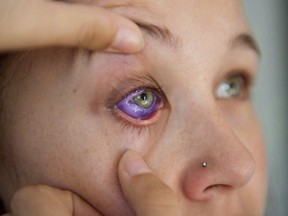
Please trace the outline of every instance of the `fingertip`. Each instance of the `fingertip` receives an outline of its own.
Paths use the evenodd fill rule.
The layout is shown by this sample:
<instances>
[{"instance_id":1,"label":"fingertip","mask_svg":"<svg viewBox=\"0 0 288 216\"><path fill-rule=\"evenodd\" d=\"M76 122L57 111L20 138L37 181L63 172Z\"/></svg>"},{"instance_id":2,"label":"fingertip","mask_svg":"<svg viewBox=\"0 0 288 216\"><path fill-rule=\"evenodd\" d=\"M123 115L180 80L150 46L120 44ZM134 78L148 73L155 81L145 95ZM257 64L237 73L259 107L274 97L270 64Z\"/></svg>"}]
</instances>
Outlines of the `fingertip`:
<instances>
[{"instance_id":1,"label":"fingertip","mask_svg":"<svg viewBox=\"0 0 288 216\"><path fill-rule=\"evenodd\" d=\"M109 52L116 52L133 53L140 52L144 47L144 40L141 33L136 30L130 28L124 27L120 27L117 31L115 35L114 39L111 45L106 51Z\"/></svg>"},{"instance_id":2,"label":"fingertip","mask_svg":"<svg viewBox=\"0 0 288 216\"><path fill-rule=\"evenodd\" d=\"M132 177L138 175L152 172L142 157L136 152L132 150L127 150L121 158L119 166L120 166L120 171L123 172L127 173L128 175Z\"/></svg>"},{"instance_id":3,"label":"fingertip","mask_svg":"<svg viewBox=\"0 0 288 216\"><path fill-rule=\"evenodd\" d=\"M125 17L112 12L107 9L100 7L74 4L68 5L61 2L49 2L44 4L43 5L43 19L41 21L45 27L41 28L41 32L38 28L39 43L43 45L48 45L80 47L91 50L99 50L108 52L129 53L133 53L141 51L144 46L144 41L141 30L139 28L134 22ZM46 19L51 13L53 13L53 17Z\"/></svg>"},{"instance_id":4,"label":"fingertip","mask_svg":"<svg viewBox=\"0 0 288 216\"><path fill-rule=\"evenodd\" d=\"M139 52L144 48L145 44L142 32L137 24L135 23L131 20L123 16L116 14L112 14L111 19L114 24L116 28L116 32L113 40L109 47L104 51L111 52L112 52L134 53Z\"/></svg>"},{"instance_id":5,"label":"fingertip","mask_svg":"<svg viewBox=\"0 0 288 216\"><path fill-rule=\"evenodd\" d=\"M104 8L98 7L90 7L92 8L85 7L90 11L91 17L87 16L86 21L83 19L84 23L87 21L87 24L82 25L81 32L78 36L79 36L79 42L89 49L96 50L103 50L107 52L126 53L136 53L141 51L144 47L144 39L141 31L139 27L131 20L125 17L118 14L112 12Z\"/></svg>"}]
</instances>

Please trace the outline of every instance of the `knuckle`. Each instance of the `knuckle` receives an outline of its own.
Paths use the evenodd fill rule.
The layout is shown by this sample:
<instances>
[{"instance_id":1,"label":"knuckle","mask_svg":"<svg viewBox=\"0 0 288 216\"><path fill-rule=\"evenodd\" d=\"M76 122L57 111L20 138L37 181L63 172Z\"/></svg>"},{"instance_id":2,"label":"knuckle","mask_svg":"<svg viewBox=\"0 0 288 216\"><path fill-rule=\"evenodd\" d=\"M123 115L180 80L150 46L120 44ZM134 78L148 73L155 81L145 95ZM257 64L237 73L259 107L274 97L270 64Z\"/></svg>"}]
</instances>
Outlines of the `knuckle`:
<instances>
[{"instance_id":1,"label":"knuckle","mask_svg":"<svg viewBox=\"0 0 288 216\"><path fill-rule=\"evenodd\" d=\"M81 26L77 35L76 36L75 41L75 45L85 45L83 46L93 43L93 40L95 36L94 33L92 26L92 24L86 22L86 23L81 24Z\"/></svg>"}]
</instances>

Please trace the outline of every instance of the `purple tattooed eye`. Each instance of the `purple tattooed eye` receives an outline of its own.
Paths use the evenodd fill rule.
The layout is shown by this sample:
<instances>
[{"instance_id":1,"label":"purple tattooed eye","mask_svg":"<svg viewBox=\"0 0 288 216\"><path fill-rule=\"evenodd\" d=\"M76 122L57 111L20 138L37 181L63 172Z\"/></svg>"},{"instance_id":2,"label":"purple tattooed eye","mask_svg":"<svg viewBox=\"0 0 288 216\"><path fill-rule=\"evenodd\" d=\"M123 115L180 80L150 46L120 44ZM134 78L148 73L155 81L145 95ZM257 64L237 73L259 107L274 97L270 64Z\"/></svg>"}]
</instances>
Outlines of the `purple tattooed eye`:
<instances>
[{"instance_id":1,"label":"purple tattooed eye","mask_svg":"<svg viewBox=\"0 0 288 216\"><path fill-rule=\"evenodd\" d=\"M156 112L159 108L160 103L161 101L160 99L153 90L149 89L141 89L134 92L133 92L128 95L117 104L116 107L127 115L135 119L138 119L143 120L147 119Z\"/></svg>"}]
</instances>

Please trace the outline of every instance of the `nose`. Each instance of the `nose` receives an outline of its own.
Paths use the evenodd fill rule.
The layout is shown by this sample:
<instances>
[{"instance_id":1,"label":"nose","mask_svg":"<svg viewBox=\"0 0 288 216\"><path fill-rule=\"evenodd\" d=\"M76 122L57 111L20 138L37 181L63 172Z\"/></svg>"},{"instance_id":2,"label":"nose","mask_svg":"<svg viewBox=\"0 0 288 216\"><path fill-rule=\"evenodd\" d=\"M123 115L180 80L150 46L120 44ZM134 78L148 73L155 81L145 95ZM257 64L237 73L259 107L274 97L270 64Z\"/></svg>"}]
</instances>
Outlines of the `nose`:
<instances>
[{"instance_id":1,"label":"nose","mask_svg":"<svg viewBox=\"0 0 288 216\"><path fill-rule=\"evenodd\" d=\"M193 156L186 164L182 185L182 190L187 198L194 201L201 201L211 199L216 196L230 193L241 188L249 182L255 171L255 162L251 154L222 116L214 112L201 117L200 128L197 129L197 135L192 132L191 126L185 125L186 131L181 134L187 137L184 145L190 145L190 150L186 152L186 157L189 158L189 151ZM198 138L192 140L188 138L192 134ZM195 125L193 127L195 131Z\"/></svg>"}]
</instances>

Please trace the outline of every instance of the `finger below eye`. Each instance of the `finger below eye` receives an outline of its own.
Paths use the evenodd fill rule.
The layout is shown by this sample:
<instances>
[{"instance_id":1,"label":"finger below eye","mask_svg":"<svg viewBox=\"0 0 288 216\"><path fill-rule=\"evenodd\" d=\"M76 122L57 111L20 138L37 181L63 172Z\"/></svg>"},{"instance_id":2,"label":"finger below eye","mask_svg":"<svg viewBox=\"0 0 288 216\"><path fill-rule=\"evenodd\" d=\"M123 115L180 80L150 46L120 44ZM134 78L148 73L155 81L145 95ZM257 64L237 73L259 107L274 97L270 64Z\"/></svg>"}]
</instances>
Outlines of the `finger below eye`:
<instances>
[{"instance_id":1,"label":"finger below eye","mask_svg":"<svg viewBox=\"0 0 288 216\"><path fill-rule=\"evenodd\" d=\"M155 215L176 216L181 215L180 208L180 200L174 192L152 172L146 163L139 154L131 150L129 150L124 154L120 160L118 167L118 173L121 186L123 192L127 200L136 213L137 215L150 216Z\"/></svg>"}]
</instances>

